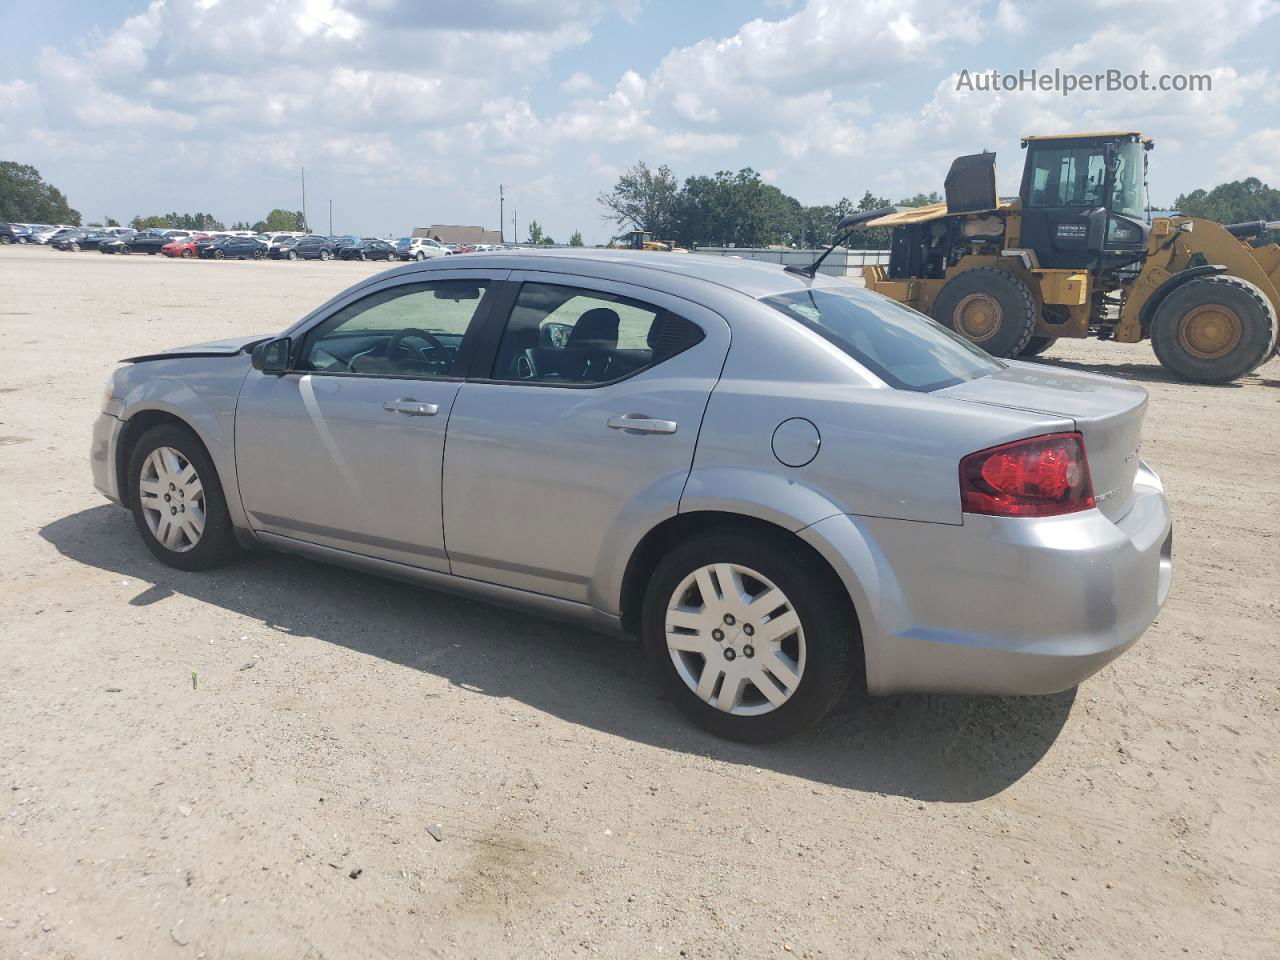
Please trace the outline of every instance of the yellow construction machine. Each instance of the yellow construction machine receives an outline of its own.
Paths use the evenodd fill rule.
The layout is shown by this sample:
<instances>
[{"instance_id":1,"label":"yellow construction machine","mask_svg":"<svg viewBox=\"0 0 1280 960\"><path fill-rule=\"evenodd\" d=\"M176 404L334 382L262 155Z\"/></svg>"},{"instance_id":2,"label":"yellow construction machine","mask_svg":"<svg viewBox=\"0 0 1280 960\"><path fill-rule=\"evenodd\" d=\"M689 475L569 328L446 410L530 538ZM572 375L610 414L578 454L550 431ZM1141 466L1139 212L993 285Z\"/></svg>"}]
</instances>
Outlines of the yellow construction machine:
<instances>
[{"instance_id":1,"label":"yellow construction machine","mask_svg":"<svg viewBox=\"0 0 1280 960\"><path fill-rule=\"evenodd\" d=\"M891 227L890 263L864 268L865 286L929 315L996 356L1013 357L1040 354L1061 337L1095 337L1129 343L1149 338L1161 365L1181 379L1209 383L1229 382L1253 371L1276 352L1280 286L1280 246L1247 242L1280 225L1261 221L1230 225L1179 215L1150 218L1147 197L1147 156L1154 143L1136 131L1024 137L1026 159L1018 197L998 197L993 152L957 158L946 179L946 203L911 209L887 208L846 217L836 229L846 238L856 229Z\"/></svg>"}]
</instances>

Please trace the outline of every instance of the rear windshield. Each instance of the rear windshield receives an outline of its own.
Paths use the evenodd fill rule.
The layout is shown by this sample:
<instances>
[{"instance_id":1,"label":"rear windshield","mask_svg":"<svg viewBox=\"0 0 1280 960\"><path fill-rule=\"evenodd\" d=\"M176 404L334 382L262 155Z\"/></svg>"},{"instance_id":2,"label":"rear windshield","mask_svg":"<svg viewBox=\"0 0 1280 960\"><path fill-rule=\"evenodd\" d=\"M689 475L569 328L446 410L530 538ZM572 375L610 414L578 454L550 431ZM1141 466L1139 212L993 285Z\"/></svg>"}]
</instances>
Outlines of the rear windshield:
<instances>
[{"instance_id":1,"label":"rear windshield","mask_svg":"<svg viewBox=\"0 0 1280 960\"><path fill-rule=\"evenodd\" d=\"M809 328L861 363L889 385L900 389L927 392L994 373L1004 367L997 360L928 317L895 302L853 286L801 290L766 298L762 301Z\"/></svg>"}]
</instances>

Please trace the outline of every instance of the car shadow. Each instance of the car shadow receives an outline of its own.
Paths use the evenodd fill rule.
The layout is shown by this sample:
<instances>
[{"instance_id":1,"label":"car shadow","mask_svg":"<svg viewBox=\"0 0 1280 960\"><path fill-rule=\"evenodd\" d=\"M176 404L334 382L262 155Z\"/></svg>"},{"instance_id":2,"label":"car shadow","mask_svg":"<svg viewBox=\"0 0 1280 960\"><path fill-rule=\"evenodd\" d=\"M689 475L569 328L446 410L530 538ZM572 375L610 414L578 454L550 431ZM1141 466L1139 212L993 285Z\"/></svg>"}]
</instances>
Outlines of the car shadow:
<instances>
[{"instance_id":1,"label":"car shadow","mask_svg":"<svg viewBox=\"0 0 1280 960\"><path fill-rule=\"evenodd\" d=\"M816 729L784 743L757 747L724 741L698 730L662 699L643 669L643 657L634 641L616 638L458 597L281 554L259 551L219 570L193 574L168 568L154 559L141 542L126 511L106 504L59 519L40 529L41 536L67 558L148 584L129 603L143 608L177 594L228 609L284 633L315 638L436 675L470 691L514 699L559 718L641 743L779 772L838 787L932 801L967 802L991 796L1023 777L1052 746L1071 712L1076 690L1045 697L898 696L874 699L850 694Z\"/></svg>"},{"instance_id":2,"label":"car shadow","mask_svg":"<svg viewBox=\"0 0 1280 960\"><path fill-rule=\"evenodd\" d=\"M1110 363L1091 362L1087 363L1046 356L1020 358L1026 361L1049 367L1057 367L1147 383L1186 384L1184 380L1173 375L1157 362L1149 363L1122 362ZM1216 384L1194 384L1198 386L1214 389L1239 389L1252 380L1266 382L1255 373L1243 377L1238 381Z\"/></svg>"}]
</instances>

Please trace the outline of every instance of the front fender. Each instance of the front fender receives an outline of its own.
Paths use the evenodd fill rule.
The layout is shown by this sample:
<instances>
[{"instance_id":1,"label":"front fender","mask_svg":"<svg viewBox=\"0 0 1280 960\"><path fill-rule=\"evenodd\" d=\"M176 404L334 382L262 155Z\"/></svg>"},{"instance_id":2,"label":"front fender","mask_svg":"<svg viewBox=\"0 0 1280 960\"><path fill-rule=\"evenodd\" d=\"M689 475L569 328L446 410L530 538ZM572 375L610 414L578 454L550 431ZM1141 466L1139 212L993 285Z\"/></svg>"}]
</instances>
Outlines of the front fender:
<instances>
[{"instance_id":1,"label":"front fender","mask_svg":"<svg viewBox=\"0 0 1280 960\"><path fill-rule=\"evenodd\" d=\"M124 399L120 419L127 421L143 411L158 411L170 414L185 422L195 431L213 456L215 447L230 448L234 417L220 417L203 398L186 384L176 379L160 378L139 383L130 390Z\"/></svg>"}]
</instances>

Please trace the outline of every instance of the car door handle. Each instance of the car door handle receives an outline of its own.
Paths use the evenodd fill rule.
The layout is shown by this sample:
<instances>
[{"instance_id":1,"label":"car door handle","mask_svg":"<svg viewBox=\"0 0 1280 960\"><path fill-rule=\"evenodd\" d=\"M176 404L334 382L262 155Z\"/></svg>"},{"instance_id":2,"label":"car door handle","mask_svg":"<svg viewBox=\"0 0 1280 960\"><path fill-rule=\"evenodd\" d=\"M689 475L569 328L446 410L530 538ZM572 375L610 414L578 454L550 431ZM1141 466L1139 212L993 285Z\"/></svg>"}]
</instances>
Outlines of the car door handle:
<instances>
[{"instance_id":1,"label":"car door handle","mask_svg":"<svg viewBox=\"0 0 1280 960\"><path fill-rule=\"evenodd\" d=\"M438 412L438 406L433 403L422 402L409 398L404 398L388 402L383 405L383 409L389 412L400 413L411 416L435 416Z\"/></svg>"},{"instance_id":2,"label":"car door handle","mask_svg":"<svg viewBox=\"0 0 1280 960\"><path fill-rule=\"evenodd\" d=\"M641 414L628 414L618 417L610 418L607 422L608 428L639 434L672 434L676 433L678 425L675 421L650 418Z\"/></svg>"}]
</instances>

